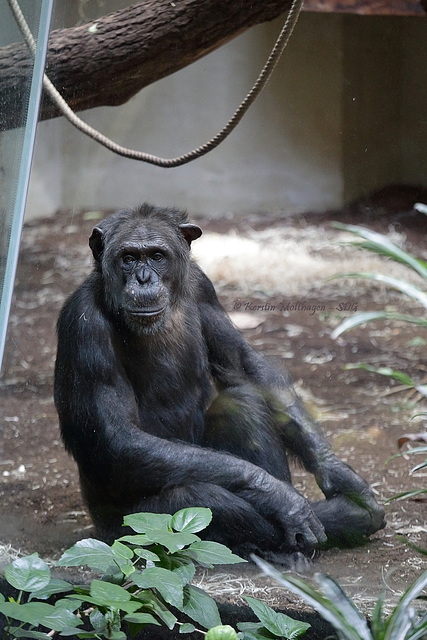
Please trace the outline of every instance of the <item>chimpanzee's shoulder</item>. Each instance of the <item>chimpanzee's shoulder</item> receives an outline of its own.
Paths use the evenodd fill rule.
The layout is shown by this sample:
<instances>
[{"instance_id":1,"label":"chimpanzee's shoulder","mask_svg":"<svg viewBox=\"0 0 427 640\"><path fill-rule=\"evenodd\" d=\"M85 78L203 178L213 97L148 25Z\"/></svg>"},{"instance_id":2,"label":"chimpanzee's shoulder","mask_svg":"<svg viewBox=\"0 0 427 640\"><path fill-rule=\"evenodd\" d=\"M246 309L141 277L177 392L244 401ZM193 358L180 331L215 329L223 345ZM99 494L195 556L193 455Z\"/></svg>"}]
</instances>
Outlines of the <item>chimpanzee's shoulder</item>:
<instances>
[{"instance_id":1,"label":"chimpanzee's shoulder","mask_svg":"<svg viewBox=\"0 0 427 640\"><path fill-rule=\"evenodd\" d=\"M102 289L101 275L94 271L86 279L68 298L64 304L58 318L57 329L60 337L62 330L69 336L75 331L81 331L82 327L89 328L95 326L99 328L101 324L104 324L105 319L99 302Z\"/></svg>"},{"instance_id":2,"label":"chimpanzee's shoulder","mask_svg":"<svg viewBox=\"0 0 427 640\"><path fill-rule=\"evenodd\" d=\"M213 284L209 278L197 263L193 262L191 264L191 279L193 284L195 295L195 299L198 304L204 303L209 304L219 304L216 292Z\"/></svg>"}]
</instances>

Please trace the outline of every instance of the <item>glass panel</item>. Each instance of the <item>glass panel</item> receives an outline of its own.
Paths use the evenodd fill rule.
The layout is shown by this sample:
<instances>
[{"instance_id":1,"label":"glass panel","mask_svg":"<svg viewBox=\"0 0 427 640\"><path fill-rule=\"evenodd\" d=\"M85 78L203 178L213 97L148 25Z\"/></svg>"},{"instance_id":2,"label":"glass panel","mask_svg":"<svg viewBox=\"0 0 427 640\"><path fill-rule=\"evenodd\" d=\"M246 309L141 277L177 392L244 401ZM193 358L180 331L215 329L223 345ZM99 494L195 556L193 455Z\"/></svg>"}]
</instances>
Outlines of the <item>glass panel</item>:
<instances>
[{"instance_id":1,"label":"glass panel","mask_svg":"<svg viewBox=\"0 0 427 640\"><path fill-rule=\"evenodd\" d=\"M37 41L37 49L35 59L30 58L27 65L20 65L19 73L24 73L26 77L25 89L22 93L16 92L14 110L22 114L22 126L0 133L0 315L0 367L2 359L20 239L32 157L46 51L52 5L52 0L29 0L22 3L22 10L30 29ZM16 24L10 8L5 2L0 7L0 47L23 39ZM5 116L0 105L0 123L5 121ZM14 70L9 77L19 72Z\"/></svg>"}]
</instances>

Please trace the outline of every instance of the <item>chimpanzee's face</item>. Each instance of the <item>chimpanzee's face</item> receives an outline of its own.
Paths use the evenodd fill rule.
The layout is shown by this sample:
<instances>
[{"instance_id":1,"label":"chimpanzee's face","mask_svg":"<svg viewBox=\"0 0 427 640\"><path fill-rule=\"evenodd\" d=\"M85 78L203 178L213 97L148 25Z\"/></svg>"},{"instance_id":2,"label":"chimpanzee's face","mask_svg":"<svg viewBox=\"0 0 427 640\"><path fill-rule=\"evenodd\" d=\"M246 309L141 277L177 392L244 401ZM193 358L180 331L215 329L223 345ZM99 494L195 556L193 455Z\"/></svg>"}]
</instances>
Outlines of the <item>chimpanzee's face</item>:
<instances>
[{"instance_id":1,"label":"chimpanzee's face","mask_svg":"<svg viewBox=\"0 0 427 640\"><path fill-rule=\"evenodd\" d=\"M128 328L139 334L151 334L160 330L169 316L179 283L179 276L183 275L183 249L178 242L168 237L153 225L141 225L126 235L120 234L106 246L103 258L103 266L107 263L105 287L110 290L110 297L114 309L124 321ZM184 263L188 262L188 256Z\"/></svg>"},{"instance_id":2,"label":"chimpanzee's face","mask_svg":"<svg viewBox=\"0 0 427 640\"><path fill-rule=\"evenodd\" d=\"M175 229L161 221L151 220L132 220L109 229L104 230L102 224L94 229L89 243L103 275L105 303L117 319L124 322L128 329L140 335L156 333L162 329L176 303L183 300L188 286L189 248L191 240L200 235L201 231L196 225L184 224Z\"/></svg>"}]
</instances>

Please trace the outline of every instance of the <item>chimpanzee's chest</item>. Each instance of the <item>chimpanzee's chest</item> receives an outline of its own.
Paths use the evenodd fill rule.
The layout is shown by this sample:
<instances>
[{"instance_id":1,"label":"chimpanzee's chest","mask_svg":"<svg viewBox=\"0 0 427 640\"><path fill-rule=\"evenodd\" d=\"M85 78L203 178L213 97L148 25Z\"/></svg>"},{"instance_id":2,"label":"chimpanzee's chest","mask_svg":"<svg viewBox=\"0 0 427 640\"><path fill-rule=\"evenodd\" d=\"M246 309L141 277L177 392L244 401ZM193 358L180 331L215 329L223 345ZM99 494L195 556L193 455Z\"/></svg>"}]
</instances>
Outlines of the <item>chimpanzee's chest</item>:
<instances>
[{"instance_id":1,"label":"chimpanzee's chest","mask_svg":"<svg viewBox=\"0 0 427 640\"><path fill-rule=\"evenodd\" d=\"M141 352L136 369L132 366L130 377L138 407L141 429L152 434L168 439L178 439L194 443L202 442L204 427L204 413L213 395L213 389L209 373L208 360L204 341L173 350L159 350L154 353Z\"/></svg>"}]
</instances>

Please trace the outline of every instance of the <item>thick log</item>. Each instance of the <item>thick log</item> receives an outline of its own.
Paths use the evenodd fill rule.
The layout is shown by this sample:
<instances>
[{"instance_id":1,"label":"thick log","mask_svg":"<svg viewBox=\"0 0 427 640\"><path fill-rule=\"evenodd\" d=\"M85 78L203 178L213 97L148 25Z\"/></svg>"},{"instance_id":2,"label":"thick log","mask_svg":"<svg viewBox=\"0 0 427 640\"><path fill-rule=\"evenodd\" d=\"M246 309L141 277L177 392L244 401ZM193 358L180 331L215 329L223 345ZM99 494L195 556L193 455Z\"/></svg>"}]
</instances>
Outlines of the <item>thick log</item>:
<instances>
[{"instance_id":1,"label":"thick log","mask_svg":"<svg viewBox=\"0 0 427 640\"><path fill-rule=\"evenodd\" d=\"M146 0L135 5L102 17L96 21L72 28L53 31L49 39L47 58L47 74L74 111L79 111L97 106L122 104L145 86L184 67L200 58L255 24L274 19L289 8L292 0L241 0L234 2L227 0ZM0 49L0 131L22 125L19 102L27 82L30 63L26 46L20 42ZM41 118L45 119L60 115L46 96L41 106Z\"/></svg>"},{"instance_id":2,"label":"thick log","mask_svg":"<svg viewBox=\"0 0 427 640\"><path fill-rule=\"evenodd\" d=\"M122 104L147 85L190 64L256 24L272 20L290 8L291 0L176 0L146 0L135 5L104 16L95 21L77 27L53 31L49 39L47 58L47 73L73 110L79 111L98 106ZM22 125L22 105L32 64L25 43L16 43L0 49L0 131ZM305 0L304 11L349 12L370 15L426 15L427 0ZM41 107L41 120L60 115L45 95Z\"/></svg>"}]
</instances>

